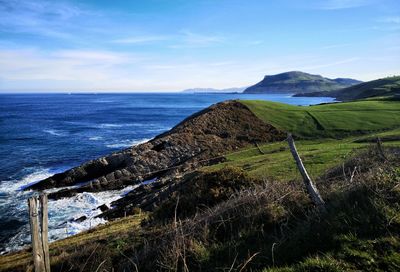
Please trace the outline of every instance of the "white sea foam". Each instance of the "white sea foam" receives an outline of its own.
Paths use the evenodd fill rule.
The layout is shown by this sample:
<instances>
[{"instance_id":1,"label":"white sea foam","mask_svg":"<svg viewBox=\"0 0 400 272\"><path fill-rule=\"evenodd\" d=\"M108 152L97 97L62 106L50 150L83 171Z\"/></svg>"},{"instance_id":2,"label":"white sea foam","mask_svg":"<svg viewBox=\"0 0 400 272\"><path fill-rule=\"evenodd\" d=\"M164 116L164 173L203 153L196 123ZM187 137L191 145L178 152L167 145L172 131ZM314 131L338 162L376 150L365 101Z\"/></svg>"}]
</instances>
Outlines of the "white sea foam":
<instances>
[{"instance_id":1,"label":"white sea foam","mask_svg":"<svg viewBox=\"0 0 400 272\"><path fill-rule=\"evenodd\" d=\"M82 231L87 230L100 224L106 223L107 221L101 218L95 218L102 212L96 208L104 204L108 206L114 201L120 198L127 193L137 187L132 185L120 190L116 190L103 192L93 193L86 192L77 194L76 196L69 198L63 198L55 201L49 200L49 234L52 240L60 239L72 235L76 234ZM85 215L86 219L81 222L72 221L72 219L77 219Z\"/></svg>"},{"instance_id":2,"label":"white sea foam","mask_svg":"<svg viewBox=\"0 0 400 272\"><path fill-rule=\"evenodd\" d=\"M49 200L49 237L50 241L61 239L89 229L98 225L106 223L105 219L95 217L102 212L96 208L104 204L108 206L114 201L122 197L138 186L133 185L120 190L92 193L86 192L80 193L73 197L56 200ZM50 176L56 172L46 168L41 169L36 169L19 180L2 181L0 188L0 194L6 194L10 197L2 198L0 204L5 207L13 206L13 216L21 218L25 218L26 214L26 199L36 193L31 191L21 191L20 189ZM30 243L29 226L26 218L26 224L19 229L17 234L10 239L3 253L20 249ZM81 222L72 221L81 217L85 215L86 219ZM67 187L55 189L47 190L47 192L64 189Z\"/></svg>"},{"instance_id":3,"label":"white sea foam","mask_svg":"<svg viewBox=\"0 0 400 272\"><path fill-rule=\"evenodd\" d=\"M94 137L89 137L89 140L93 141L97 141L103 139L103 137L99 136L92 136Z\"/></svg>"},{"instance_id":4,"label":"white sea foam","mask_svg":"<svg viewBox=\"0 0 400 272\"><path fill-rule=\"evenodd\" d=\"M129 147L141 144L147 142L152 139L146 138L145 139L135 140L121 140L115 143L112 143L106 144L106 147L111 148L122 148Z\"/></svg>"},{"instance_id":5,"label":"white sea foam","mask_svg":"<svg viewBox=\"0 0 400 272\"><path fill-rule=\"evenodd\" d=\"M124 124L117 124L106 123L102 124L99 124L98 127L101 128L119 128L124 126Z\"/></svg>"},{"instance_id":6,"label":"white sea foam","mask_svg":"<svg viewBox=\"0 0 400 272\"><path fill-rule=\"evenodd\" d=\"M43 132L56 136L64 136L65 134L66 133L58 130L50 129L46 129L44 130L43 131Z\"/></svg>"},{"instance_id":7,"label":"white sea foam","mask_svg":"<svg viewBox=\"0 0 400 272\"><path fill-rule=\"evenodd\" d=\"M112 103L116 101L111 100L103 100L97 99L99 100L93 100L94 103Z\"/></svg>"},{"instance_id":8,"label":"white sea foam","mask_svg":"<svg viewBox=\"0 0 400 272\"><path fill-rule=\"evenodd\" d=\"M117 123L119 124L111 123L101 123L103 124L99 124L95 125L95 127L100 128L115 128L128 127L132 127L143 128L144 130L151 129L160 129L164 127L160 124L152 123Z\"/></svg>"},{"instance_id":9,"label":"white sea foam","mask_svg":"<svg viewBox=\"0 0 400 272\"><path fill-rule=\"evenodd\" d=\"M19 191L32 184L33 184L54 174L50 169L46 168L37 168L39 169L35 169L35 171L28 174L18 180L10 180L2 181L1 184L0 188L0 192L5 193L12 193L16 191Z\"/></svg>"}]
</instances>

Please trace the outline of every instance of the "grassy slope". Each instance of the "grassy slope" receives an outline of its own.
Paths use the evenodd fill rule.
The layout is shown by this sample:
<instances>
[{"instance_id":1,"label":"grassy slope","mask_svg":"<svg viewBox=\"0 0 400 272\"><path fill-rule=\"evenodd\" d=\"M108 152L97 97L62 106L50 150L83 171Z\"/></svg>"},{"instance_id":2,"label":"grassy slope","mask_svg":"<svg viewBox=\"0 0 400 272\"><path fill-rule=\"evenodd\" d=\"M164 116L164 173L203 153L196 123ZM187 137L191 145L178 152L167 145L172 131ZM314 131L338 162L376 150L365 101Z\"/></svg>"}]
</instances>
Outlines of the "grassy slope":
<instances>
[{"instance_id":1,"label":"grassy slope","mask_svg":"<svg viewBox=\"0 0 400 272\"><path fill-rule=\"evenodd\" d=\"M341 163L357 150L367 148L374 139L378 136L382 138L386 146L400 146L400 102L392 101L363 101L329 104L306 107L288 105L274 102L260 101L241 101L261 119L283 130L291 132L298 137L304 139L296 141L298 149L311 176L316 177L323 175L327 169ZM242 168L253 177L280 180L292 180L300 177L288 148L287 143L283 141L278 143L268 143L259 145L264 155L255 147L245 149L226 155L227 161L223 163L204 168L207 171L213 171L228 166L232 166ZM343 137L340 139L334 139L325 137Z\"/></svg>"},{"instance_id":2,"label":"grassy slope","mask_svg":"<svg viewBox=\"0 0 400 272\"><path fill-rule=\"evenodd\" d=\"M58 267L57 271L62 270L62 265L75 262L78 267L82 265L85 261L88 261L87 269L94 271L102 260L94 262L90 258L95 257L92 253L100 252L106 248L111 258L121 257L119 251L129 242L130 246L134 245L135 241L140 235L139 223L147 216L144 214L140 214L117 220L100 226L88 231L51 243L49 249L52 267ZM23 271L32 269L32 253L28 250L24 250L4 256L0 256L0 271Z\"/></svg>"},{"instance_id":3,"label":"grassy slope","mask_svg":"<svg viewBox=\"0 0 400 272\"><path fill-rule=\"evenodd\" d=\"M395 77L390 77L371 81L363 83L340 90L331 92L337 99L344 101L355 99L363 99L373 97L392 97L397 94L398 96L400 93L400 76L393 76Z\"/></svg>"},{"instance_id":4,"label":"grassy slope","mask_svg":"<svg viewBox=\"0 0 400 272\"><path fill-rule=\"evenodd\" d=\"M299 137L305 138L330 137L340 137L363 133L368 133L376 131L391 129L400 127L400 102L394 101L361 101L320 105L307 107L295 106L273 102L265 101L241 101L262 120L273 125L278 128L290 132Z\"/></svg>"},{"instance_id":5,"label":"grassy slope","mask_svg":"<svg viewBox=\"0 0 400 272\"><path fill-rule=\"evenodd\" d=\"M391 99L395 98L398 99L400 95L400 76L392 76L394 77L389 77L371 81L358 84L353 86L338 90L328 91L322 89L319 91L311 93L302 93L294 96L312 96L310 97L327 96L334 97L340 101L346 101L362 99Z\"/></svg>"},{"instance_id":6,"label":"grassy slope","mask_svg":"<svg viewBox=\"0 0 400 272\"><path fill-rule=\"evenodd\" d=\"M296 141L296 145L299 152L309 173L313 177L317 177L323 175L326 170L341 163L348 158L357 150L366 149L371 145L370 141L374 139L378 136L385 140L387 136L387 141L384 140L384 146L400 146L400 129L380 133L370 134L367 136L351 137L339 140L327 139L329 140L304 140ZM213 171L224 167L231 166L242 168L253 177L261 179L265 178L284 181L301 178L294 163L286 141L277 143L270 143L259 145L264 154L261 154L257 148L248 148L226 155L226 162L204 168L205 171Z\"/></svg>"}]
</instances>

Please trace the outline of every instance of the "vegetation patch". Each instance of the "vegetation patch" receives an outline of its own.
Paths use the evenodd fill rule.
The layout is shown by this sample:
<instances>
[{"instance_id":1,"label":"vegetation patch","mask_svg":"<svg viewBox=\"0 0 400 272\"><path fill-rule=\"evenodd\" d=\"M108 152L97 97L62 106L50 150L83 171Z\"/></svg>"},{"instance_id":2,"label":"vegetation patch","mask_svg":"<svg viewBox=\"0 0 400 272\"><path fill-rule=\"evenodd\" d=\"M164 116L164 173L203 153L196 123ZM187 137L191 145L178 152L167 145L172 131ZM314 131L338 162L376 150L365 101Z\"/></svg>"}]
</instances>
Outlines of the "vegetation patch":
<instances>
[{"instance_id":1,"label":"vegetation patch","mask_svg":"<svg viewBox=\"0 0 400 272\"><path fill-rule=\"evenodd\" d=\"M267 101L248 101L244 100L240 102L247 106L255 115L265 122L272 125L277 128L292 133L296 136L302 138L343 138L347 136L363 134L398 128L400 125L400 103L397 101L358 101L342 103L335 103L304 107L305 106L296 106Z\"/></svg>"}]
</instances>

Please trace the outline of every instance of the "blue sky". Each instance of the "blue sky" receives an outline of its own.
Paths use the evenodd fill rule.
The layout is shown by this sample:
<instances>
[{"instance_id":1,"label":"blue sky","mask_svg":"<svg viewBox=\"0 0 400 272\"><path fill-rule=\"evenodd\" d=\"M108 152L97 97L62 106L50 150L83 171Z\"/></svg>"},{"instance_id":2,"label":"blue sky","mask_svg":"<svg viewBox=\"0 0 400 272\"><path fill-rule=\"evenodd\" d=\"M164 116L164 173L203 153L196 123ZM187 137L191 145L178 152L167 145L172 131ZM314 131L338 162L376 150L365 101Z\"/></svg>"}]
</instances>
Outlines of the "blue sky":
<instances>
[{"instance_id":1,"label":"blue sky","mask_svg":"<svg viewBox=\"0 0 400 272\"><path fill-rule=\"evenodd\" d=\"M278 1L256 0L175 0L115 1L104 0L70 1L18 0L0 0L0 91L174 91L195 87L207 87L222 88L248 86L261 80L264 75L296 70L319 74L329 77L350 77L363 80L369 80L392 75L400 75L400 0L284 0Z\"/></svg>"}]
</instances>

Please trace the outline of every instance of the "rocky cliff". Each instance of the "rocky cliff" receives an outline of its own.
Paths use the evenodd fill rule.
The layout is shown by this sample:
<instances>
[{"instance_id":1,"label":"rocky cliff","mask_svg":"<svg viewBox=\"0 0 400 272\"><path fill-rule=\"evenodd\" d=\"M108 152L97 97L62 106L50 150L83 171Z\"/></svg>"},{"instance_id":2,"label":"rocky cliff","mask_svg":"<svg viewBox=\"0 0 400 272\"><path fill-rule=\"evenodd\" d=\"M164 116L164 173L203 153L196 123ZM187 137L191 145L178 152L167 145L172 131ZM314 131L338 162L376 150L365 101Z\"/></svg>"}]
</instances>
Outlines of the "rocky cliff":
<instances>
[{"instance_id":1,"label":"rocky cliff","mask_svg":"<svg viewBox=\"0 0 400 272\"><path fill-rule=\"evenodd\" d=\"M166 186L171 187L181 175L200 166L212 164L223 159L222 154L258 142L264 142L282 140L286 136L283 132L261 121L244 105L236 101L228 101L213 105L189 117L166 133L160 135L148 142L88 162L76 167L43 180L27 188L28 189L40 190L63 187L68 187L48 195L52 198L69 197L81 192L93 192L107 190L120 189L129 185L140 184L144 181L156 179L152 184L143 185L127 196L123 201L127 199L138 206L145 199L156 198L160 195L156 192L165 190Z\"/></svg>"}]
</instances>

